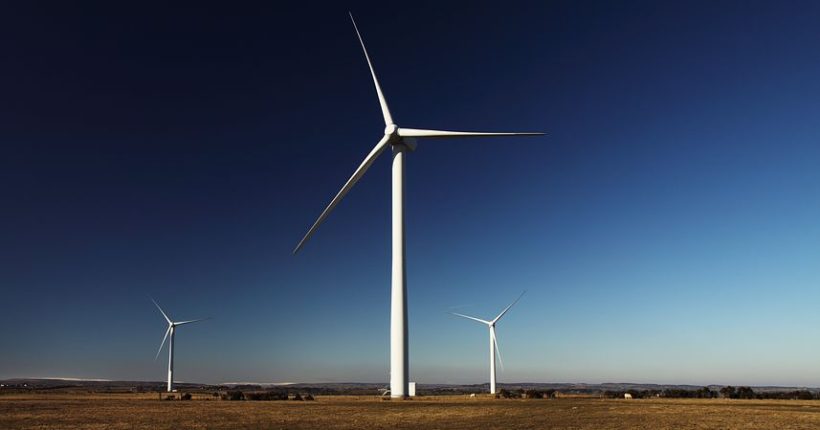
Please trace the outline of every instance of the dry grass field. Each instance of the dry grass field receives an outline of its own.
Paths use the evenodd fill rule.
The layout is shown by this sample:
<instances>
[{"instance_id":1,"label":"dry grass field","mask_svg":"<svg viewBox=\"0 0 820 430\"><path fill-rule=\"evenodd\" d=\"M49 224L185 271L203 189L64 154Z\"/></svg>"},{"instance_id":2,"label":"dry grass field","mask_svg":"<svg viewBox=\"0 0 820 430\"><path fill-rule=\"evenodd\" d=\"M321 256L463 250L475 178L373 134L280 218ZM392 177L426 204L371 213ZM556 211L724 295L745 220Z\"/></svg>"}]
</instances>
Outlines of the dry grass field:
<instances>
[{"instance_id":1,"label":"dry grass field","mask_svg":"<svg viewBox=\"0 0 820 430\"><path fill-rule=\"evenodd\" d=\"M156 395L106 394L28 394L0 396L0 429L346 429L416 428L435 429L470 429L493 428L543 429L820 429L820 401L712 400L682 400L662 399L640 400L607 400L595 398L564 398L548 400L501 400L460 396L427 397L404 401L384 401L374 397L320 397L314 402L280 401L244 401L238 402L197 399L190 401L158 401Z\"/></svg>"}]
</instances>

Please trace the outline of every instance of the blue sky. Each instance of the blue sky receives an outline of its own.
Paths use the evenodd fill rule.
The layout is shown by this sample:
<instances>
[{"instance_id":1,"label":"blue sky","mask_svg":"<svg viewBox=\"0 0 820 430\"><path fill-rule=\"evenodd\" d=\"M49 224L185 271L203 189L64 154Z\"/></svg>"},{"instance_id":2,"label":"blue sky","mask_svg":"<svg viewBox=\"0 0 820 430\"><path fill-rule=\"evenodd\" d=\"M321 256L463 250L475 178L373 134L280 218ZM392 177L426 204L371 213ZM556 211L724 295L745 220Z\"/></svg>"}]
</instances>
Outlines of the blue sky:
<instances>
[{"instance_id":1,"label":"blue sky","mask_svg":"<svg viewBox=\"0 0 820 430\"><path fill-rule=\"evenodd\" d=\"M398 125L454 129L547 131L545 138L421 142L408 159L406 195L411 381L475 383L487 381L487 332L482 326L447 315L450 310L491 318L525 289L529 291L497 328L505 365L499 381L711 383L820 386L820 342L816 342L819 264L820 59L817 5L810 2L688 2L684 4L578 2L460 7L421 2L387 9L351 4ZM151 294L177 319L213 316L211 321L181 328L176 341L178 381L388 381L390 171L388 158L378 160L297 257L290 251L383 132L378 104L346 8L202 7L198 10L119 9L63 10L56 6L3 11L2 40L8 40L0 83L1 176L0 287L2 292L0 377L45 376L162 380L165 360L152 360L164 331L163 319L146 297Z\"/></svg>"}]
</instances>

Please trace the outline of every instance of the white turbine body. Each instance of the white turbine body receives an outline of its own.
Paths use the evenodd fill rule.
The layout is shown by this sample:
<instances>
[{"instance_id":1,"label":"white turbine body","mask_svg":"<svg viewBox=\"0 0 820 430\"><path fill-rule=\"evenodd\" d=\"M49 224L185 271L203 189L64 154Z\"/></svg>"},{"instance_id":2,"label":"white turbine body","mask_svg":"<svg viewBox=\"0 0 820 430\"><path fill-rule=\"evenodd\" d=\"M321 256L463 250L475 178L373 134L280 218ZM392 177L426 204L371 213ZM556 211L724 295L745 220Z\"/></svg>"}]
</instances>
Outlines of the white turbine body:
<instances>
[{"instance_id":1,"label":"white turbine body","mask_svg":"<svg viewBox=\"0 0 820 430\"><path fill-rule=\"evenodd\" d=\"M404 211L404 166L406 155L416 148L416 138L438 138L500 136L525 136L540 135L544 133L502 133L470 132L401 128L395 124L361 36L351 14L353 24L368 64L379 101L385 125L384 135L365 158L357 169L327 206L293 251L296 254L304 245L330 213L365 173L382 152L390 146L393 155L392 168L392 259L391 282L391 347L390 388L392 397L405 398L408 394L409 374L405 258Z\"/></svg>"},{"instance_id":2,"label":"white turbine body","mask_svg":"<svg viewBox=\"0 0 820 430\"><path fill-rule=\"evenodd\" d=\"M165 343L168 338L169 350L167 385L167 391L172 393L173 389L174 355L174 340L176 327L205 320L209 318L176 322L172 321L158 304L157 302L152 299L152 301L162 314L168 323L168 327L155 357L155 361L157 359Z\"/></svg>"},{"instance_id":3,"label":"white turbine body","mask_svg":"<svg viewBox=\"0 0 820 430\"><path fill-rule=\"evenodd\" d=\"M496 385L497 381L495 360L497 354L503 370L503 362L497 340L495 328L496 324L515 303L523 296L525 292L522 292L516 300L502 311L495 319L489 321L474 317L457 313L450 313L453 315L476 321L487 325L489 328L490 360L490 394L496 394Z\"/></svg>"}]
</instances>

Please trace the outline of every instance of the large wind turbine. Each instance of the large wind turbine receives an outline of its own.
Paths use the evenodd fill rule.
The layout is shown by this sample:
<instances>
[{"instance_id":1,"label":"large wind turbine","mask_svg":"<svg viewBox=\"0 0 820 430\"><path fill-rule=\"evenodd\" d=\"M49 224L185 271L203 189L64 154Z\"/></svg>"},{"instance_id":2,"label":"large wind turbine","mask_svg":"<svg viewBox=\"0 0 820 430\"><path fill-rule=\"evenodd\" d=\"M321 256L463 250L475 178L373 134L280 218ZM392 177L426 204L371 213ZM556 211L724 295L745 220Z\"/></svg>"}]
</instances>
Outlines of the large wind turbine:
<instances>
[{"instance_id":1,"label":"large wind turbine","mask_svg":"<svg viewBox=\"0 0 820 430\"><path fill-rule=\"evenodd\" d=\"M525 292L522 292L516 300L502 311L497 317L489 321L470 316L452 312L450 313L453 315L469 319L485 324L489 327L490 357L490 394L496 394L496 372L495 359L497 354L503 370L503 362L498 344L495 329L496 324L515 303L523 296Z\"/></svg>"},{"instance_id":2,"label":"large wind turbine","mask_svg":"<svg viewBox=\"0 0 820 430\"><path fill-rule=\"evenodd\" d=\"M172 321L158 304L157 302L152 299L152 301L162 314L168 323L168 327L163 338L162 342L156 355L155 360L157 359L163 347L170 334L169 345L168 378L167 383L167 391L172 393L173 389L174 354L174 339L176 327L209 319L207 318L177 322Z\"/></svg>"},{"instance_id":3,"label":"large wind turbine","mask_svg":"<svg viewBox=\"0 0 820 430\"><path fill-rule=\"evenodd\" d=\"M299 251L336 206L365 173L382 152L388 148L392 150L392 261L391 284L391 353L390 382L391 396L403 398L408 395L409 367L408 362L408 341L405 264L404 200L403 193L404 161L406 154L416 149L416 138L439 138L540 135L544 133L511 133L451 131L407 128L397 126L393 119L361 36L351 13L350 16L369 67L385 123L384 135L369 153L337 194L327 206L293 251L295 255Z\"/></svg>"}]
</instances>

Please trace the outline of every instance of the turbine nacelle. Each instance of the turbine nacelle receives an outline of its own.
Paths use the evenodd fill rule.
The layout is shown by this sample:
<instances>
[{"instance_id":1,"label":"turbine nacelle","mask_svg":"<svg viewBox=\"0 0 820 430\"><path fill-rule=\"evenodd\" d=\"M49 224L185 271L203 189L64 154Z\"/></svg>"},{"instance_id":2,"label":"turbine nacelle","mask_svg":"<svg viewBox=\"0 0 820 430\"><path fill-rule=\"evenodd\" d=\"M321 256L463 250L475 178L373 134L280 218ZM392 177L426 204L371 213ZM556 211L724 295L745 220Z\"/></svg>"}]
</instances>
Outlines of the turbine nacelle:
<instances>
[{"instance_id":1,"label":"turbine nacelle","mask_svg":"<svg viewBox=\"0 0 820 430\"><path fill-rule=\"evenodd\" d=\"M402 139L401 137L401 142L412 152L416 150L417 146L417 141L415 138L407 137L403 137Z\"/></svg>"}]
</instances>

